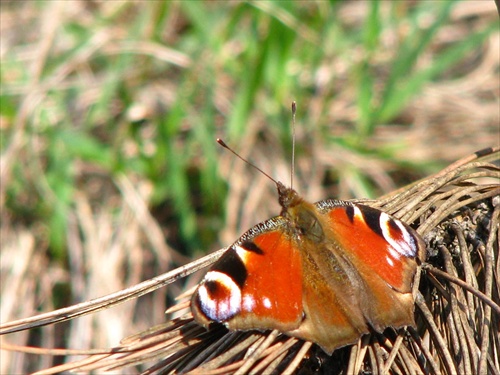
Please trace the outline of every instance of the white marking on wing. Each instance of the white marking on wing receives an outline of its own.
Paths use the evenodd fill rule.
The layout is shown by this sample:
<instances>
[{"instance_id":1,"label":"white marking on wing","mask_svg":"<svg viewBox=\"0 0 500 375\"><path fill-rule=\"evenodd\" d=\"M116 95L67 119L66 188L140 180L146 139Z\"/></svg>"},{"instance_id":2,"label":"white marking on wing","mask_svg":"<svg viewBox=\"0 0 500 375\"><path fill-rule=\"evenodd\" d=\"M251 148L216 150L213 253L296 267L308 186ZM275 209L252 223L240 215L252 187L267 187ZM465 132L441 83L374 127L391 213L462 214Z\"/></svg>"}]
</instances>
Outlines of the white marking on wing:
<instances>
[{"instance_id":1,"label":"white marking on wing","mask_svg":"<svg viewBox=\"0 0 500 375\"><path fill-rule=\"evenodd\" d=\"M220 322L228 319L240 312L242 299L241 294L241 290L231 277L224 273L216 271L209 271L206 275L198 291L202 311L209 319ZM219 284L229 292L229 297L224 299L214 299L210 294L205 284L207 282L213 282Z\"/></svg>"},{"instance_id":2,"label":"white marking on wing","mask_svg":"<svg viewBox=\"0 0 500 375\"><path fill-rule=\"evenodd\" d=\"M416 253L411 235L408 231L400 221L392 218L387 214L382 212L380 219L380 227L382 231L383 235L385 239L391 246L389 249L390 254L396 259L398 259L402 256L409 257L414 257ZM397 239L392 237L390 231L390 223L391 221L395 223L398 227L402 233L403 239Z\"/></svg>"},{"instance_id":3,"label":"white marking on wing","mask_svg":"<svg viewBox=\"0 0 500 375\"><path fill-rule=\"evenodd\" d=\"M394 261L388 256L386 256L386 260L388 264L392 267L394 266Z\"/></svg>"},{"instance_id":4,"label":"white marking on wing","mask_svg":"<svg viewBox=\"0 0 500 375\"><path fill-rule=\"evenodd\" d=\"M263 304L265 308L270 309L272 305L270 299L266 297L263 300Z\"/></svg>"},{"instance_id":5,"label":"white marking on wing","mask_svg":"<svg viewBox=\"0 0 500 375\"><path fill-rule=\"evenodd\" d=\"M358 206L355 205L354 208L354 217L363 222L365 222L363 214Z\"/></svg>"},{"instance_id":6,"label":"white marking on wing","mask_svg":"<svg viewBox=\"0 0 500 375\"><path fill-rule=\"evenodd\" d=\"M238 245L233 246L233 248L236 252L240 259L245 263L249 254L249 251L242 247Z\"/></svg>"},{"instance_id":7,"label":"white marking on wing","mask_svg":"<svg viewBox=\"0 0 500 375\"><path fill-rule=\"evenodd\" d=\"M255 306L255 300L252 296L248 295L245 295L243 298L243 304L242 302L243 309L244 311L248 311L248 312L252 311Z\"/></svg>"}]
</instances>

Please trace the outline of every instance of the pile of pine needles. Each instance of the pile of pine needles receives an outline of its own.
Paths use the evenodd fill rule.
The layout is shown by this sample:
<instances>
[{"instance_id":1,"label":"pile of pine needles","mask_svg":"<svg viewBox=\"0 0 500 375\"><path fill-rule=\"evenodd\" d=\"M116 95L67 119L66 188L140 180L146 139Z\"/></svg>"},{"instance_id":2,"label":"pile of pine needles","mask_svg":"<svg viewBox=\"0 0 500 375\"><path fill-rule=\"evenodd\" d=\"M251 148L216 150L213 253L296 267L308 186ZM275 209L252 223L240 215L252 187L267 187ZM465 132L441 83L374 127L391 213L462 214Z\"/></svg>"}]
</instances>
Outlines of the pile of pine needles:
<instances>
[{"instance_id":1,"label":"pile of pine needles","mask_svg":"<svg viewBox=\"0 0 500 375\"><path fill-rule=\"evenodd\" d=\"M499 246L500 196L500 150L486 149L458 161L437 174L376 200L363 203L379 208L412 225L424 237L427 247L427 260L422 267L416 300L417 329L386 330L381 334L375 332L360 338L357 344L341 348L329 356L312 343L288 337L276 331L229 332L222 326L208 331L195 323L189 311L189 297L193 289L180 296L177 305L170 308L167 313L178 313L176 318L122 340L119 346L110 349L85 351L12 346L5 340L1 348L48 356L59 355L84 355L84 358L37 372L37 374L53 374L65 371L119 371L127 367L148 364L142 374L186 373L195 374L319 373L352 374L364 373L381 374L459 373L474 374L500 374L500 269ZM57 323L95 312L154 291L215 262L224 249L175 270L114 294L41 315L2 324L0 330L2 335Z\"/></svg>"}]
</instances>

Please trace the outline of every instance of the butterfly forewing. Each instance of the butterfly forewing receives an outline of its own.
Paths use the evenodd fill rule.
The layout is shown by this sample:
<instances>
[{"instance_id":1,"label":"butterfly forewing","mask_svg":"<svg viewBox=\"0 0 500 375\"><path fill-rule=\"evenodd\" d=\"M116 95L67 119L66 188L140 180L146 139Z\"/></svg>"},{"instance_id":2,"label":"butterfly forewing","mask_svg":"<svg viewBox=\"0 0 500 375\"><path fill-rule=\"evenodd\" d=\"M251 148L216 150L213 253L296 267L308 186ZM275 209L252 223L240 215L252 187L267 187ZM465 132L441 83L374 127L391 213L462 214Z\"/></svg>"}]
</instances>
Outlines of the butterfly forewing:
<instances>
[{"instance_id":1,"label":"butterfly forewing","mask_svg":"<svg viewBox=\"0 0 500 375\"><path fill-rule=\"evenodd\" d=\"M245 330L252 329L278 329L284 331L295 329L302 319L302 284L298 275L302 275L302 266L300 254L282 227L286 223L278 216L253 228L240 238L222 257L207 274L193 298L193 313L196 319L206 325L213 321L225 323L228 328Z\"/></svg>"},{"instance_id":2,"label":"butterfly forewing","mask_svg":"<svg viewBox=\"0 0 500 375\"><path fill-rule=\"evenodd\" d=\"M411 284L416 268L416 262L422 251L422 245L414 231L406 225L383 212L367 206L347 204L339 207L337 201L323 201L321 205L329 219L328 227L332 232L332 236L344 251L345 255L349 258L358 269L367 269L362 274L375 273L394 289L403 293L411 292Z\"/></svg>"},{"instance_id":3,"label":"butterfly forewing","mask_svg":"<svg viewBox=\"0 0 500 375\"><path fill-rule=\"evenodd\" d=\"M398 327L409 325L414 325L414 301L412 293L412 285L420 260L424 257L425 247L418 236L411 228L381 211L366 206L345 204L345 206L334 207L326 212L330 222L327 226L332 232L329 237L333 241L330 245L334 252L337 247L358 275L357 295L362 307L364 318L369 325L379 331L389 326Z\"/></svg>"}]
</instances>

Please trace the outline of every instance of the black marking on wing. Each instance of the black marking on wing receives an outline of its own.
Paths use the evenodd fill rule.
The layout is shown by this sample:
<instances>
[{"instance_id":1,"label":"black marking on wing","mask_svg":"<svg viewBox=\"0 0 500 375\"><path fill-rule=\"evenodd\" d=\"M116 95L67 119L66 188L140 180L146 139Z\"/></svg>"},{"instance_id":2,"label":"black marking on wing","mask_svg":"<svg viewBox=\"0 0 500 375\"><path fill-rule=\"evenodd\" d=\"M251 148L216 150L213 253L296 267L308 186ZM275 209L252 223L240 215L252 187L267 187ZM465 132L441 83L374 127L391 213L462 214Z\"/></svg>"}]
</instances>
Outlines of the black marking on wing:
<instances>
[{"instance_id":1,"label":"black marking on wing","mask_svg":"<svg viewBox=\"0 0 500 375\"><path fill-rule=\"evenodd\" d=\"M352 225L354 222L354 207L352 206L346 206L345 210L348 218Z\"/></svg>"},{"instance_id":2,"label":"black marking on wing","mask_svg":"<svg viewBox=\"0 0 500 375\"><path fill-rule=\"evenodd\" d=\"M403 234L401 228L397 224L391 217L388 222L390 227L390 232L396 232L398 236L399 237L403 237Z\"/></svg>"},{"instance_id":3,"label":"black marking on wing","mask_svg":"<svg viewBox=\"0 0 500 375\"><path fill-rule=\"evenodd\" d=\"M248 275L245 265L234 249L230 249L225 253L217 263L213 266L212 270L217 271L228 275L241 289L245 283L246 279Z\"/></svg>"},{"instance_id":4,"label":"black marking on wing","mask_svg":"<svg viewBox=\"0 0 500 375\"><path fill-rule=\"evenodd\" d=\"M213 298L213 296L218 294L220 287L219 283L215 281L208 281L204 283L204 285L210 297Z\"/></svg>"},{"instance_id":5,"label":"black marking on wing","mask_svg":"<svg viewBox=\"0 0 500 375\"><path fill-rule=\"evenodd\" d=\"M262 255L264 254L264 251L257 245L252 241L248 241L248 240L243 242L239 245L244 249L257 254Z\"/></svg>"},{"instance_id":6,"label":"black marking on wing","mask_svg":"<svg viewBox=\"0 0 500 375\"><path fill-rule=\"evenodd\" d=\"M371 230L380 236L383 237L383 233L381 228L380 225L380 219L381 211L372 208L367 206L363 206L359 205L360 209L364 219L366 223L370 228Z\"/></svg>"}]
</instances>

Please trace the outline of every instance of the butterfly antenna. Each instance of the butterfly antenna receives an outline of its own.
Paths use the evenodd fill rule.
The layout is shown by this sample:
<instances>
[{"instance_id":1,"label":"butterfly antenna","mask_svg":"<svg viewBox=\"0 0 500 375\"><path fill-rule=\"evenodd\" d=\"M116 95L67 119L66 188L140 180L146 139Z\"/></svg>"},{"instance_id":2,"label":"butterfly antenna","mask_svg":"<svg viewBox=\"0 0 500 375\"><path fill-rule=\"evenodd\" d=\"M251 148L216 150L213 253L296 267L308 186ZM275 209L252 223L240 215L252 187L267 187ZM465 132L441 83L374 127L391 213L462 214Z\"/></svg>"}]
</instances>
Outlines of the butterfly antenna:
<instances>
[{"instance_id":1,"label":"butterfly antenna","mask_svg":"<svg viewBox=\"0 0 500 375\"><path fill-rule=\"evenodd\" d=\"M292 150L291 171L290 182L290 186L293 190L294 168L295 170L295 142L296 138L295 131L295 127L296 107L296 103L294 100L292 103Z\"/></svg>"},{"instance_id":2,"label":"butterfly antenna","mask_svg":"<svg viewBox=\"0 0 500 375\"><path fill-rule=\"evenodd\" d=\"M222 139L218 138L217 139L217 143L223 147L228 150L244 162L257 170L271 180L277 185L279 185L277 181L254 164L240 156L240 155L228 146Z\"/></svg>"}]
</instances>

